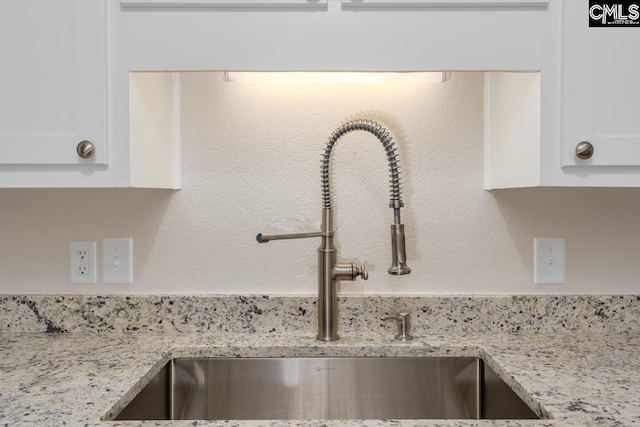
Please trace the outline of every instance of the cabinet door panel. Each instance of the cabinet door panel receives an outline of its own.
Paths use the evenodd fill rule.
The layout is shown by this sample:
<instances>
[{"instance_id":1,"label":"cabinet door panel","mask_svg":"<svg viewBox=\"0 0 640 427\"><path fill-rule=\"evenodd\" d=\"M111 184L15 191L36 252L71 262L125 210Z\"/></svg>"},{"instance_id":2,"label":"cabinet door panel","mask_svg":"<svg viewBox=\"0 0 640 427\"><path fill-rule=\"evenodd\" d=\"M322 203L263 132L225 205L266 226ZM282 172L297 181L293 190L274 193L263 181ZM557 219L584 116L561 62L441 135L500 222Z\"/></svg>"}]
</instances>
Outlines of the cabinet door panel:
<instances>
[{"instance_id":1,"label":"cabinet door panel","mask_svg":"<svg viewBox=\"0 0 640 427\"><path fill-rule=\"evenodd\" d=\"M107 163L106 124L106 12L104 0L5 0L0 3L0 52L3 64L0 68L0 164L50 164ZM86 138L96 146L96 156L88 161L80 159L75 150L78 143Z\"/></svg>"},{"instance_id":2,"label":"cabinet door panel","mask_svg":"<svg viewBox=\"0 0 640 427\"><path fill-rule=\"evenodd\" d=\"M327 10L328 6L328 0L120 0L120 3L123 8L139 8L143 9L168 8L203 8L236 9L269 9L273 8L319 10Z\"/></svg>"},{"instance_id":3,"label":"cabinet door panel","mask_svg":"<svg viewBox=\"0 0 640 427\"><path fill-rule=\"evenodd\" d=\"M640 45L640 27L589 27L588 20L589 1L584 0L565 1L564 20L564 130L563 165L624 166L640 166L640 87L637 79L640 74L640 55L637 50ZM594 145L595 151L593 157L587 161L575 158L575 146L582 141L589 141Z\"/></svg>"},{"instance_id":4,"label":"cabinet door panel","mask_svg":"<svg viewBox=\"0 0 640 427\"><path fill-rule=\"evenodd\" d=\"M597 34L595 40L594 61L595 71L594 75L595 105L595 134L600 135L627 135L640 136L640 119L639 115L640 101L640 87L639 83L640 71L640 29L611 28Z\"/></svg>"},{"instance_id":5,"label":"cabinet door panel","mask_svg":"<svg viewBox=\"0 0 640 427\"><path fill-rule=\"evenodd\" d=\"M410 8L458 8L456 7L465 8L473 7L482 8L494 8L498 7L509 8L516 8L520 7L527 8L545 8L548 4L550 0L342 0L342 8L346 10L352 9L355 10L371 8L397 9Z\"/></svg>"}]
</instances>

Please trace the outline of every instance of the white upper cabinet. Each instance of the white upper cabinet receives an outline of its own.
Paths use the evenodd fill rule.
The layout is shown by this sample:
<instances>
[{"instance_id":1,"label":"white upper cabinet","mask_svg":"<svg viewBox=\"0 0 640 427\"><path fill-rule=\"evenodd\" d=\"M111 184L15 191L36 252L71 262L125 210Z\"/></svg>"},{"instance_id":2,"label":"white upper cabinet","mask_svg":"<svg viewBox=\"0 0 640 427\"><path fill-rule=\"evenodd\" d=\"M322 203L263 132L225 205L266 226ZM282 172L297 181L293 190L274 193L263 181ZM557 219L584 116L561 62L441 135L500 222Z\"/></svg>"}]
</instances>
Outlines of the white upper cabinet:
<instances>
[{"instance_id":1,"label":"white upper cabinet","mask_svg":"<svg viewBox=\"0 0 640 427\"><path fill-rule=\"evenodd\" d=\"M640 166L640 83L640 26L616 27L589 27L587 16L589 0L572 0L566 2L564 17L563 88L564 103L563 110L565 120L564 127L563 166L581 165L598 166ZM590 159L580 160L575 153L576 147L582 140L593 144L594 151ZM604 14L597 7L593 12L597 18ZM603 16L605 20L612 21L613 16Z\"/></svg>"},{"instance_id":2,"label":"white upper cabinet","mask_svg":"<svg viewBox=\"0 0 640 427\"><path fill-rule=\"evenodd\" d=\"M540 70L548 38L546 28L557 24L547 10L548 1L541 0L465 1L437 1L311 0L183 0L120 0L122 27L128 41L124 52L131 70L144 71L171 70L367 70Z\"/></svg>"},{"instance_id":3,"label":"white upper cabinet","mask_svg":"<svg viewBox=\"0 0 640 427\"><path fill-rule=\"evenodd\" d=\"M103 0L3 0L0 4L0 52L2 56L0 71L0 164L27 164L70 165L87 163L108 164L106 99L107 93L107 33L106 8ZM83 140L89 140L95 147L95 156L85 161L77 155L76 147Z\"/></svg>"},{"instance_id":4,"label":"white upper cabinet","mask_svg":"<svg viewBox=\"0 0 640 427\"><path fill-rule=\"evenodd\" d=\"M548 53L541 69L539 87L533 79L520 79L498 74L490 74L487 80L485 110L485 185L486 189L539 186L596 187L640 187L640 86L637 82L640 71L640 25L590 27L590 2L586 0L563 0L548 3L550 10L561 6L556 25L549 26L548 31L553 42L548 45ZM634 11L621 4L605 18L609 22L617 18L634 18ZM576 153L578 145L584 142L591 144L593 151L589 158L579 158ZM522 111L539 111L539 118L532 114L523 115ZM594 15L602 17L597 5ZM530 95L537 90L537 100Z\"/></svg>"},{"instance_id":5,"label":"white upper cabinet","mask_svg":"<svg viewBox=\"0 0 640 427\"><path fill-rule=\"evenodd\" d=\"M342 10L359 10L380 8L389 9L394 9L411 8L415 9L424 8L440 8L445 7L452 8L456 7L460 8L479 7L491 8L504 7L535 7L546 6L550 0L342 0Z\"/></svg>"},{"instance_id":6,"label":"white upper cabinet","mask_svg":"<svg viewBox=\"0 0 640 427\"><path fill-rule=\"evenodd\" d=\"M119 2L112 0L1 0L0 5L0 53L2 60L0 71L0 187L32 188L37 187L124 187L179 188L179 80L170 74L130 76L126 55L127 40L121 37ZM87 140L93 145L94 155L86 159L79 156L77 146Z\"/></svg>"},{"instance_id":7,"label":"white upper cabinet","mask_svg":"<svg viewBox=\"0 0 640 427\"><path fill-rule=\"evenodd\" d=\"M298 9L304 9L327 10L328 0L119 0L123 8L211 8L224 9L265 8Z\"/></svg>"},{"instance_id":8,"label":"white upper cabinet","mask_svg":"<svg viewBox=\"0 0 640 427\"><path fill-rule=\"evenodd\" d=\"M640 28L589 28L588 0L1 0L0 9L0 187L125 187L180 188L180 93L178 76L157 71L245 70L320 71L488 71L485 88L485 189L537 186L640 186L640 85L635 81L640 74ZM84 160L76 152L77 144L86 139L95 145L95 157ZM589 160L576 159L575 146L587 140L596 150Z\"/></svg>"}]
</instances>

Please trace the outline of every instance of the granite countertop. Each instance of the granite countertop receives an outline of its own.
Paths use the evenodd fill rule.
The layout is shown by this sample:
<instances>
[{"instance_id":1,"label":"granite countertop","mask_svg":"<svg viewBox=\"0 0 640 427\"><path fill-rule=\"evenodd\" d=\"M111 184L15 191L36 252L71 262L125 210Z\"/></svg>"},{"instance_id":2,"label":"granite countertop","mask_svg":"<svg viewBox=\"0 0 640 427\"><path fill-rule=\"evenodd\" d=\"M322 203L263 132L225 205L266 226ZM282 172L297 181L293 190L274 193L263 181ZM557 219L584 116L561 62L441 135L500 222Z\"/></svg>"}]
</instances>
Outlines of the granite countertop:
<instances>
[{"instance_id":1,"label":"granite countertop","mask_svg":"<svg viewBox=\"0 0 640 427\"><path fill-rule=\"evenodd\" d=\"M0 333L0 426L197 426L284 426L392 425L397 426L627 426L640 424L640 333L605 333L447 334L423 334L407 344L394 341L389 333L362 334L348 333L335 343L320 343L310 334L294 334L138 333L115 332L107 333L44 334L40 333ZM539 413L548 415L551 419L540 420L468 421L457 420L345 421L243 421L237 422L195 421L104 421L120 410L171 357L244 356L248 357L315 356L477 356L482 358Z\"/></svg>"}]
</instances>

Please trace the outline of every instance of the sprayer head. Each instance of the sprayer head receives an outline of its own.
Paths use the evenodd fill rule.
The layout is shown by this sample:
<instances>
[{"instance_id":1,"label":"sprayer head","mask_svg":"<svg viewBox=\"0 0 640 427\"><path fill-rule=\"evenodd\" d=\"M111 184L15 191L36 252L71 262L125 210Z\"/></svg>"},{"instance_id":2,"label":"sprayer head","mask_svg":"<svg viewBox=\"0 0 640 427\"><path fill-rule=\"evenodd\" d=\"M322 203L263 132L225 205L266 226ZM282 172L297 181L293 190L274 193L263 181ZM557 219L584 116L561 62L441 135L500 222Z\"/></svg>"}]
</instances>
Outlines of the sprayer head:
<instances>
[{"instance_id":1,"label":"sprayer head","mask_svg":"<svg viewBox=\"0 0 640 427\"><path fill-rule=\"evenodd\" d=\"M405 244L404 225L402 224L395 224L391 226L392 259L392 266L388 269L388 273L392 275L403 275L408 274L412 271L406 264L406 255Z\"/></svg>"}]
</instances>

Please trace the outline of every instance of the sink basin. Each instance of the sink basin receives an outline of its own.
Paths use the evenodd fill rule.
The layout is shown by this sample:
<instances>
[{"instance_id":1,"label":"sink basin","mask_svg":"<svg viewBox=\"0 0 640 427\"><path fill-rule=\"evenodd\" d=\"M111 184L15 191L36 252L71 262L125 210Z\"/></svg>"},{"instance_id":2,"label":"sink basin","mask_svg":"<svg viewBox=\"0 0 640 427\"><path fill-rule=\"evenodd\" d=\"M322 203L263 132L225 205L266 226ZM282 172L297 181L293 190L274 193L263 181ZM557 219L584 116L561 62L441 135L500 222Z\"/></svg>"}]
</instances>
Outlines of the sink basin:
<instances>
[{"instance_id":1,"label":"sink basin","mask_svg":"<svg viewBox=\"0 0 640 427\"><path fill-rule=\"evenodd\" d=\"M335 420L381 419L540 419L495 373L481 358L226 358L172 359L115 419L120 420Z\"/></svg>"}]
</instances>

